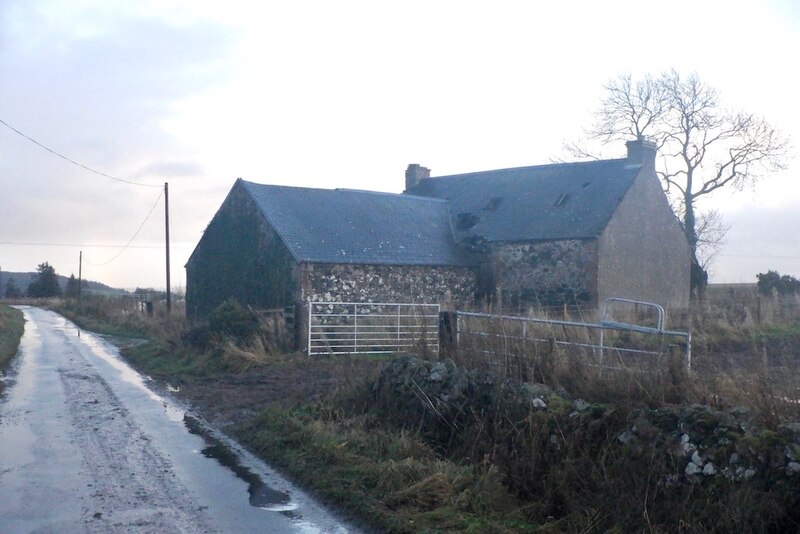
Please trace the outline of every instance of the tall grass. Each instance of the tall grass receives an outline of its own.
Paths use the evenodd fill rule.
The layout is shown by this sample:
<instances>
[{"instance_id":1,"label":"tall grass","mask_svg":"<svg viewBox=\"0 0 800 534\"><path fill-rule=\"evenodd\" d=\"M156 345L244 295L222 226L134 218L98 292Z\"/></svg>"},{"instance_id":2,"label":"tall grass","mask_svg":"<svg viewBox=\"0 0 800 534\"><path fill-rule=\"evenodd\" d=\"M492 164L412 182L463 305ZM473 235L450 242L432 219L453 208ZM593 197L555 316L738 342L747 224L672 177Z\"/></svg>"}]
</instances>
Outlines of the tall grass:
<instances>
[{"instance_id":1,"label":"tall grass","mask_svg":"<svg viewBox=\"0 0 800 534\"><path fill-rule=\"evenodd\" d=\"M283 357L288 338L285 329L272 316L262 316L234 303L226 303L213 313L208 321L191 321L187 319L183 301L174 303L169 314L164 302L156 302L152 314L145 313L139 302L131 299L88 295L79 301L71 299L52 303L51 307L83 328L118 338L142 338L146 344L123 348L123 353L146 373L161 377L188 375L205 376L221 373L242 372L277 361Z\"/></svg>"},{"instance_id":2,"label":"tall grass","mask_svg":"<svg viewBox=\"0 0 800 534\"><path fill-rule=\"evenodd\" d=\"M457 350L449 354L458 365L480 369L524 381L539 382L577 397L621 404L642 404L652 407L684 403L704 403L720 408L743 406L755 411L762 421L773 427L783 421L800 419L800 329L800 323L773 322L756 325L731 324L715 313L705 314L708 306L672 318L676 326L667 325L668 329L686 328L693 331L691 370L686 359L686 346L682 339L649 334L605 331L604 348L599 348L599 330L577 326L467 317L461 319L462 329ZM655 326L654 317L630 312L613 317L614 321ZM569 319L579 322L587 318L583 316Z\"/></svg>"},{"instance_id":3,"label":"tall grass","mask_svg":"<svg viewBox=\"0 0 800 534\"><path fill-rule=\"evenodd\" d=\"M154 310L152 315L145 313L139 301L115 296L85 295L80 300L74 299L57 300L50 304L50 308L64 315L83 328L104 334L123 337L145 337L151 340L166 341L178 338L187 325L184 305L183 301L173 303L171 312L167 313L166 302L154 302Z\"/></svg>"},{"instance_id":4,"label":"tall grass","mask_svg":"<svg viewBox=\"0 0 800 534\"><path fill-rule=\"evenodd\" d=\"M12 358L16 355L21 338L24 332L24 320L23 315L20 311L5 305L0 305L0 372L6 369Z\"/></svg>"}]
</instances>

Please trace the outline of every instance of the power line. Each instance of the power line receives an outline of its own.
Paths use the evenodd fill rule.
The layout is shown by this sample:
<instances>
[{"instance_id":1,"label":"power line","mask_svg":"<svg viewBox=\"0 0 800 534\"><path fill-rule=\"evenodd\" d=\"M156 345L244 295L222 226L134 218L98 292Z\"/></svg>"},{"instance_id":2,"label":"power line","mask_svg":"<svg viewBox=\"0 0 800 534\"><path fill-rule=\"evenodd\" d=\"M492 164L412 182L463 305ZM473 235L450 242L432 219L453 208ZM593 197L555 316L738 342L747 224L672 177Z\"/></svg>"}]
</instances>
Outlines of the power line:
<instances>
[{"instance_id":1,"label":"power line","mask_svg":"<svg viewBox=\"0 0 800 534\"><path fill-rule=\"evenodd\" d=\"M82 243L65 243L43 242L27 242L5 241L0 241L0 246L33 246L56 247L79 248L77 247L90 248L125 248L126 245L118 244L104 244ZM164 245L131 245L126 248L137 249L164 249ZM191 245L178 245L178 248L191 248ZM170 244L173 249L175 245Z\"/></svg>"},{"instance_id":2,"label":"power line","mask_svg":"<svg viewBox=\"0 0 800 534\"><path fill-rule=\"evenodd\" d=\"M792 260L800 259L800 256L781 255L741 254L717 254L718 257L749 258L777 259L794 259Z\"/></svg>"},{"instance_id":3,"label":"power line","mask_svg":"<svg viewBox=\"0 0 800 534\"><path fill-rule=\"evenodd\" d=\"M97 170L74 160L44 145L35 139L22 132L1 119L0 118L0 123L19 135L43 149L60 158L72 164L97 175L116 181L137 186L158 188L162 187L161 185L147 184L119 178Z\"/></svg>"},{"instance_id":4,"label":"power line","mask_svg":"<svg viewBox=\"0 0 800 534\"><path fill-rule=\"evenodd\" d=\"M93 266L98 267L106 265L110 263L116 259L129 247L140 231L149 218L156 206L159 202L164 194L164 192L162 191L149 211L144 219L126 245L115 255L110 259L104 262L100 263L94 263L88 260L85 262Z\"/></svg>"}]
</instances>

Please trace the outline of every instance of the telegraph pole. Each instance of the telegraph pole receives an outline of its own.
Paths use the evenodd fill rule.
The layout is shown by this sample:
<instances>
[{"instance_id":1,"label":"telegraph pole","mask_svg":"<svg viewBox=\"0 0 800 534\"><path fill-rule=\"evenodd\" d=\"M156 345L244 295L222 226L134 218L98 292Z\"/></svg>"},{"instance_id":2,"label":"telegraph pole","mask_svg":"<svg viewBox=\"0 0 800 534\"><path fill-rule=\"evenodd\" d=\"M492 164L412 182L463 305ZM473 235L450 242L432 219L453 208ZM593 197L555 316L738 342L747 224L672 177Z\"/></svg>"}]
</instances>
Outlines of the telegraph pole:
<instances>
[{"instance_id":1,"label":"telegraph pole","mask_svg":"<svg viewBox=\"0 0 800 534\"><path fill-rule=\"evenodd\" d=\"M170 254L169 231L169 205L168 182L165 182L164 187L165 211L165 227L166 249L166 298L167 314L171 313L171 295L170 272Z\"/></svg>"},{"instance_id":2,"label":"telegraph pole","mask_svg":"<svg viewBox=\"0 0 800 534\"><path fill-rule=\"evenodd\" d=\"M77 299L79 305L80 303L81 297L82 275L82 251L80 251L79 254L79 274L78 278Z\"/></svg>"}]
</instances>

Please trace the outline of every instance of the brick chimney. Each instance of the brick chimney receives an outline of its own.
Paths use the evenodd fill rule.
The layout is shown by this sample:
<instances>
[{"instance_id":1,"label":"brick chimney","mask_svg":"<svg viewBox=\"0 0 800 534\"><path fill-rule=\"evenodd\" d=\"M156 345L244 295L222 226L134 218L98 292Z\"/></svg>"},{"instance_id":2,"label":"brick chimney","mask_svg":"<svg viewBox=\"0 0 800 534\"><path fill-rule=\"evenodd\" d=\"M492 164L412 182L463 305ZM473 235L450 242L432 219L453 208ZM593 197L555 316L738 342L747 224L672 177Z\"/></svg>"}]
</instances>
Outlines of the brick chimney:
<instances>
[{"instance_id":1,"label":"brick chimney","mask_svg":"<svg viewBox=\"0 0 800 534\"><path fill-rule=\"evenodd\" d=\"M639 136L637 139L626 142L627 152L627 160L629 164L640 164L645 167L655 168L655 160L657 148L657 144L652 140Z\"/></svg>"},{"instance_id":2,"label":"brick chimney","mask_svg":"<svg viewBox=\"0 0 800 534\"><path fill-rule=\"evenodd\" d=\"M405 190L407 191L416 186L422 180L430 177L430 169L415 163L413 164L409 164L405 173Z\"/></svg>"}]
</instances>

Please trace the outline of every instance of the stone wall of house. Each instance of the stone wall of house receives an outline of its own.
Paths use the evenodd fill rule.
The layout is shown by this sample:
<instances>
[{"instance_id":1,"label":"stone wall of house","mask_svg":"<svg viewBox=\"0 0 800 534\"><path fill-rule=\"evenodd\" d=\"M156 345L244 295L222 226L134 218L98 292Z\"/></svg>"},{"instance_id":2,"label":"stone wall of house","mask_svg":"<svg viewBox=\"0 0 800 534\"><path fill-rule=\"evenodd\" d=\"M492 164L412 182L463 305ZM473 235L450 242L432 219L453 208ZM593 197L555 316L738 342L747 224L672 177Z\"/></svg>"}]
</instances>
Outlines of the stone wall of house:
<instances>
[{"instance_id":1,"label":"stone wall of house","mask_svg":"<svg viewBox=\"0 0 800 534\"><path fill-rule=\"evenodd\" d=\"M186 266L187 282L186 295L188 315L192 317L205 317L225 300L233 298L242 304L262 309L279 308L292 305L296 287L293 270L295 261L274 230L268 224L258 208L247 193L238 184L232 190L208 226Z\"/></svg>"},{"instance_id":2,"label":"stone wall of house","mask_svg":"<svg viewBox=\"0 0 800 534\"><path fill-rule=\"evenodd\" d=\"M472 303L475 291L475 274L467 267L335 264L305 264L301 266L302 272L299 276L302 302L322 301L399 303L403 302L424 303L438 303L445 309L451 309L456 305L463 305Z\"/></svg>"},{"instance_id":3,"label":"stone wall of house","mask_svg":"<svg viewBox=\"0 0 800 534\"><path fill-rule=\"evenodd\" d=\"M563 304L589 304L593 302L596 294L595 279L597 260L595 241L569 240L523 243L493 244L490 254L496 291L495 302L502 305L503 309L524 311L533 306L553 306Z\"/></svg>"},{"instance_id":4,"label":"stone wall of house","mask_svg":"<svg viewBox=\"0 0 800 534\"><path fill-rule=\"evenodd\" d=\"M598 298L601 303L608 297L621 297L654 302L673 309L683 309L689 305L690 250L679 223L672 211L654 170L643 170L626 194L598 240L599 257L598 266Z\"/></svg>"}]
</instances>

